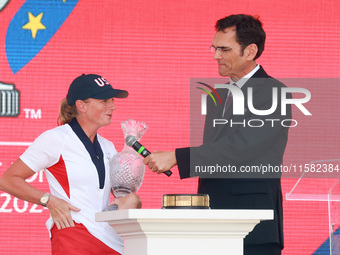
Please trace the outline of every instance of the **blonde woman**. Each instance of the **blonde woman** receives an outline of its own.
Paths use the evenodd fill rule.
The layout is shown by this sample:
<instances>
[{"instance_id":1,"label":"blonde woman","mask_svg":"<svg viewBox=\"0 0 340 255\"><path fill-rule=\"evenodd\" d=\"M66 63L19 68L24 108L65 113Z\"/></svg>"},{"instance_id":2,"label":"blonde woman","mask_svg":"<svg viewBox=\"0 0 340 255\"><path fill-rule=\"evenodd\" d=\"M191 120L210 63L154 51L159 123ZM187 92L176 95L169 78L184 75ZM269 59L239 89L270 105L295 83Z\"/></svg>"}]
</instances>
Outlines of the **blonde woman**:
<instances>
[{"instance_id":1,"label":"blonde woman","mask_svg":"<svg viewBox=\"0 0 340 255\"><path fill-rule=\"evenodd\" d=\"M70 85L67 96L61 103L58 120L59 126L43 133L32 144L13 164L3 175L0 179L0 189L26 201L46 206L50 211L50 217L46 224L51 236L52 255L103 254L123 254L123 242L119 235L107 223L95 222L95 213L103 210L110 202L110 194L109 161L117 153L113 143L97 134L98 129L111 123L112 114L115 109L114 98L124 98L128 96L128 91L114 89L107 80L98 75L91 74L87 75L83 74L75 79ZM46 193L30 185L24 180L44 168L50 188L50 193ZM121 208L141 208L141 202L138 196L133 193L125 197L114 201Z\"/></svg>"}]
</instances>

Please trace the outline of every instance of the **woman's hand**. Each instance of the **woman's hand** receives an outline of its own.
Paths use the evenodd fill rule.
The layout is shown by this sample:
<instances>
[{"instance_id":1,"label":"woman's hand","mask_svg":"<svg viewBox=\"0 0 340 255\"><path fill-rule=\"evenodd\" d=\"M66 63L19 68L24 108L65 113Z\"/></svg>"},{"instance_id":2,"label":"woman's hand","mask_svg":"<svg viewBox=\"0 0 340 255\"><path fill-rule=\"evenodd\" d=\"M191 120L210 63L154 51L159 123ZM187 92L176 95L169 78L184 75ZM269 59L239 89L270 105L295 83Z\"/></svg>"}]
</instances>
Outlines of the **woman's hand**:
<instances>
[{"instance_id":1,"label":"woman's hand","mask_svg":"<svg viewBox=\"0 0 340 255\"><path fill-rule=\"evenodd\" d=\"M77 212L81 210L80 209L73 206L67 202L63 200L51 195L49 200L46 206L50 211L51 216L58 229L60 229L70 227L75 227L74 222L71 216L70 210Z\"/></svg>"},{"instance_id":2,"label":"woman's hand","mask_svg":"<svg viewBox=\"0 0 340 255\"><path fill-rule=\"evenodd\" d=\"M141 208L142 206L142 202L139 196L134 193L131 193L121 198L117 198L113 200L110 204L111 205L115 204L118 205L118 210L123 209L132 209Z\"/></svg>"},{"instance_id":3,"label":"woman's hand","mask_svg":"<svg viewBox=\"0 0 340 255\"><path fill-rule=\"evenodd\" d=\"M26 165L21 159L17 159L1 177L0 180L0 189L14 196L26 201L37 204L40 204L40 200L45 192L34 187L24 180L36 173ZM52 217L58 229L67 227L74 226L74 223L71 217L70 210L75 211L79 211L81 210L75 207L63 200L51 195L48 202L46 206L50 211Z\"/></svg>"}]
</instances>

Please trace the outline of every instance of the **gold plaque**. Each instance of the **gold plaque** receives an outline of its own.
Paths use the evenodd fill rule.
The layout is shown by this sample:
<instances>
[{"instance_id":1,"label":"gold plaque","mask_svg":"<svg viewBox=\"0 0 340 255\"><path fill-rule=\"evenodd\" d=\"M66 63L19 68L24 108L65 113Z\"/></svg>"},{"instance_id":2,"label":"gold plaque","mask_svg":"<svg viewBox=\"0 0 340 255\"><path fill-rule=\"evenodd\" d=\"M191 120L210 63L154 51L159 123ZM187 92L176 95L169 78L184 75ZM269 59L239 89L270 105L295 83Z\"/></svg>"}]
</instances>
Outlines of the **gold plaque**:
<instances>
[{"instance_id":1,"label":"gold plaque","mask_svg":"<svg viewBox=\"0 0 340 255\"><path fill-rule=\"evenodd\" d=\"M206 194L164 194L163 197L163 209L209 209L209 196Z\"/></svg>"}]
</instances>

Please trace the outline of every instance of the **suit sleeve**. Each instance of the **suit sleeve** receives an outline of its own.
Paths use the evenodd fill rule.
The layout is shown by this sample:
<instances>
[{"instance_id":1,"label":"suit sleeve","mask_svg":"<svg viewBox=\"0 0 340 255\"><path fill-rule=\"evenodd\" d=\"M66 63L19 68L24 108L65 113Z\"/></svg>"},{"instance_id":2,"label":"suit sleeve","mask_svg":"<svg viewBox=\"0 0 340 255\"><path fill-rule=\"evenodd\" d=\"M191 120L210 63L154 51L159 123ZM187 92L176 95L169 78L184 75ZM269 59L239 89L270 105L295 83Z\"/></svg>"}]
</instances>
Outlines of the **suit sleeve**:
<instances>
[{"instance_id":1,"label":"suit sleeve","mask_svg":"<svg viewBox=\"0 0 340 255\"><path fill-rule=\"evenodd\" d=\"M182 179L191 177L190 176L190 148L188 147L186 148L179 148L175 150L177 163L180 177Z\"/></svg>"}]
</instances>

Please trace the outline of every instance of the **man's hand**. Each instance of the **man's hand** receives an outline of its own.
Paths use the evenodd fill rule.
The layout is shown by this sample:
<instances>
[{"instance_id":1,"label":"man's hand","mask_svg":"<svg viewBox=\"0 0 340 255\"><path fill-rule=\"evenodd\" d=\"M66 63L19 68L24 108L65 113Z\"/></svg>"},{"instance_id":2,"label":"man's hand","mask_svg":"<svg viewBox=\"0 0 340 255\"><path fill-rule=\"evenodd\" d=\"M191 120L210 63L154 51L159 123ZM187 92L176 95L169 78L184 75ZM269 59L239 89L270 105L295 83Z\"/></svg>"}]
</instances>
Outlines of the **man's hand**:
<instances>
[{"instance_id":1,"label":"man's hand","mask_svg":"<svg viewBox=\"0 0 340 255\"><path fill-rule=\"evenodd\" d=\"M144 164L148 166L148 168L152 170L153 172L157 172L159 174L171 169L173 166L177 165L177 163L176 156L174 151L155 151L144 159Z\"/></svg>"}]
</instances>

